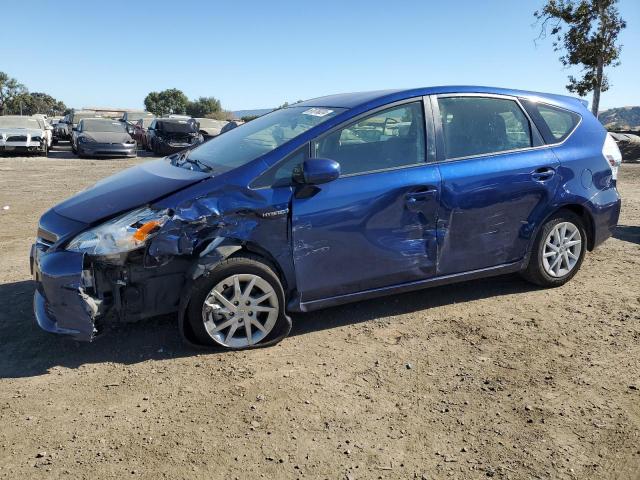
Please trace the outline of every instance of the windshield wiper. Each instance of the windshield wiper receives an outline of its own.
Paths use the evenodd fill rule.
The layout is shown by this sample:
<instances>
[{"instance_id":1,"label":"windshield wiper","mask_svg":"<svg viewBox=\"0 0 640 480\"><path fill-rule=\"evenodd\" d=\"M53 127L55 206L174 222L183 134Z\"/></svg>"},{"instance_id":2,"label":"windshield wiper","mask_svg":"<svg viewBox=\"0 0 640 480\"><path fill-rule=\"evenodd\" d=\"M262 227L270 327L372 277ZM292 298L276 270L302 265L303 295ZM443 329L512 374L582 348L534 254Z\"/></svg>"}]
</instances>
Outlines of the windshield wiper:
<instances>
[{"instance_id":1,"label":"windshield wiper","mask_svg":"<svg viewBox=\"0 0 640 480\"><path fill-rule=\"evenodd\" d=\"M179 155L176 161L176 165L182 165L185 163L189 163L197 166L200 170L204 172L208 172L212 170L210 166L200 160L193 158L189 158L190 150L187 150Z\"/></svg>"}]
</instances>

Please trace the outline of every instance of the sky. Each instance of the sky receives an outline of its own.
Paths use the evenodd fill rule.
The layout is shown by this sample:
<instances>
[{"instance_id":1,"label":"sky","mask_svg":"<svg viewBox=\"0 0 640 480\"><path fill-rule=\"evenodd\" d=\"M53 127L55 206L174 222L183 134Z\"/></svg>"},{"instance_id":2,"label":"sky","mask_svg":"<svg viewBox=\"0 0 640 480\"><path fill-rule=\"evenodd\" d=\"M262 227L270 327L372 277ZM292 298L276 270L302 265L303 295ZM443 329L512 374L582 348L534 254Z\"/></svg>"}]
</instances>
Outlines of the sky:
<instances>
[{"instance_id":1,"label":"sky","mask_svg":"<svg viewBox=\"0 0 640 480\"><path fill-rule=\"evenodd\" d=\"M562 66L549 40L534 42L539 32L532 13L543 4L543 0L413 0L311 0L286 1L104 0L94 1L2 0L2 24L0 28L0 70L19 80L32 91L48 93L72 107L95 106L141 108L148 92L178 87L190 98L215 96L227 110L267 108L293 101L342 92L454 84L487 85L566 94L567 75L573 73ZM602 96L601 109L640 104L640 0L620 0L619 8L629 27L621 33L622 66L609 70L611 89Z\"/></svg>"}]
</instances>

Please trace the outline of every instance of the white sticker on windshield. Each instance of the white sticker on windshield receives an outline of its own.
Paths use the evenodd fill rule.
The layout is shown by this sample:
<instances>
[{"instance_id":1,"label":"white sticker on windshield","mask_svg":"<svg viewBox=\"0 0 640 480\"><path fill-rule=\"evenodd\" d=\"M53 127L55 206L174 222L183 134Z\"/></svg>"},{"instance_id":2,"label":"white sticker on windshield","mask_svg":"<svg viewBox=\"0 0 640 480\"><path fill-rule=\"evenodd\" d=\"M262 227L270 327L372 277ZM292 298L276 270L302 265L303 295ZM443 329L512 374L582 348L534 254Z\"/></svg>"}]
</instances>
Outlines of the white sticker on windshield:
<instances>
[{"instance_id":1,"label":"white sticker on windshield","mask_svg":"<svg viewBox=\"0 0 640 480\"><path fill-rule=\"evenodd\" d=\"M323 108L314 107L302 112L302 114L315 116L320 117L326 116L327 115L333 112L334 111L329 109Z\"/></svg>"}]
</instances>

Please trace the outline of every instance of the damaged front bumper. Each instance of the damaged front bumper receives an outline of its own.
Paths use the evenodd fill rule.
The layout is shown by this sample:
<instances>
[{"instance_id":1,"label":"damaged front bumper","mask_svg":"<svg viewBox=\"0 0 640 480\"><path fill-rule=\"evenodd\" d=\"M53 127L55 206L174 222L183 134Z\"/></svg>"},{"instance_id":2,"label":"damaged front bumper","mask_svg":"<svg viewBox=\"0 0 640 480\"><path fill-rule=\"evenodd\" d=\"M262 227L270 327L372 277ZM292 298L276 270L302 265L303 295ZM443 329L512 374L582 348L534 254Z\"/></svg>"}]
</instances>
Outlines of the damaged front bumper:
<instances>
[{"instance_id":1,"label":"damaged front bumper","mask_svg":"<svg viewBox=\"0 0 640 480\"><path fill-rule=\"evenodd\" d=\"M39 239L32 247L30 259L32 275L36 283L36 290L34 294L34 312L37 323L44 330L52 333L68 335L79 341L91 341L112 324L136 322L145 318L177 312L184 283L184 274L189 263L189 259L179 258L169 259L160 266L151 258L145 263L143 250L103 257L54 248Z\"/></svg>"},{"instance_id":2,"label":"damaged front bumper","mask_svg":"<svg viewBox=\"0 0 640 480\"><path fill-rule=\"evenodd\" d=\"M52 333L69 335L80 341L92 341L98 332L97 321L102 313L102 301L93 297L88 293L91 288L91 280L89 272L84 269L84 254L75 252L63 251L46 252L46 245L37 243L32 246L30 258L31 271L36 283L36 290L34 294L34 312L37 323L44 330Z\"/></svg>"}]
</instances>

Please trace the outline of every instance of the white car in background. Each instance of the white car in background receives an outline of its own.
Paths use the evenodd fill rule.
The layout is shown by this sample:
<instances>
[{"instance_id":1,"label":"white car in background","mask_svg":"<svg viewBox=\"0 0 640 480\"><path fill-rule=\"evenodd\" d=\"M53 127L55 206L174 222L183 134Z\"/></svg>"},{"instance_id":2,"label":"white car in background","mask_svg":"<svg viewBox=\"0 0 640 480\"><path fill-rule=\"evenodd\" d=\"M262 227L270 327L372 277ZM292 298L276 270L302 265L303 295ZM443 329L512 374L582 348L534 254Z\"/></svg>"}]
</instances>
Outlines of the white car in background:
<instances>
[{"instance_id":1,"label":"white car in background","mask_svg":"<svg viewBox=\"0 0 640 480\"><path fill-rule=\"evenodd\" d=\"M0 116L0 153L35 153L47 156L49 146L47 138L47 130L43 119L30 116Z\"/></svg>"},{"instance_id":2,"label":"white car in background","mask_svg":"<svg viewBox=\"0 0 640 480\"><path fill-rule=\"evenodd\" d=\"M53 141L53 128L48 119L47 115L43 114L35 114L31 116L38 119L40 124L45 130L45 134L47 141L48 148L51 148Z\"/></svg>"}]
</instances>

